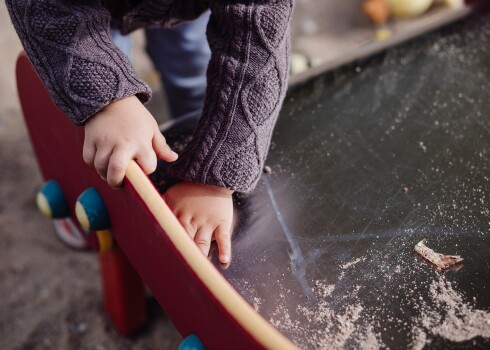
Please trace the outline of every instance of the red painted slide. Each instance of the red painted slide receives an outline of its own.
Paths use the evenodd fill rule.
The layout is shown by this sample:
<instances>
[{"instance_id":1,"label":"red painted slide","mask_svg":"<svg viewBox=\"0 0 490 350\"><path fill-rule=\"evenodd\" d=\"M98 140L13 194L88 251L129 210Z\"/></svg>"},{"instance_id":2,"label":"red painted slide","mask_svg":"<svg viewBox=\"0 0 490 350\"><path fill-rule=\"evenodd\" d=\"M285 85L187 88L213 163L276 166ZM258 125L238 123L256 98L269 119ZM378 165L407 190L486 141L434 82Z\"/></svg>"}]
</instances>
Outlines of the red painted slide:
<instances>
[{"instance_id":1,"label":"red painted slide","mask_svg":"<svg viewBox=\"0 0 490 350\"><path fill-rule=\"evenodd\" d=\"M18 91L26 123L43 178L47 181L54 180L59 184L67 200L71 218L76 222L75 205L79 196L87 189L93 187L103 200L110 220L110 232L117 243L117 247L100 254L100 260L106 309L121 334L132 334L145 320L143 281L150 289L182 335L196 334L208 349L232 348L237 349L291 349L295 346L251 308L207 259L203 256L164 202L151 182L134 162L130 163L122 189L114 190L99 178L95 170L85 165L82 159L83 128L73 126L65 115L55 106L25 54L20 54L17 64Z\"/></svg>"}]
</instances>

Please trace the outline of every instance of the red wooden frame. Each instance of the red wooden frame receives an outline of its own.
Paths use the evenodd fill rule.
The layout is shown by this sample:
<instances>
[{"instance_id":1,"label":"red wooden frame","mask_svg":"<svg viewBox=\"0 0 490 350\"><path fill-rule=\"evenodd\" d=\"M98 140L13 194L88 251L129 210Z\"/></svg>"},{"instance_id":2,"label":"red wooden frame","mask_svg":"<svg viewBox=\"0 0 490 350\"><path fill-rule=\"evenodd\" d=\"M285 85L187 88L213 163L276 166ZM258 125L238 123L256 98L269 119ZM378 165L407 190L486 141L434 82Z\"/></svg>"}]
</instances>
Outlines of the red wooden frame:
<instances>
[{"instance_id":1,"label":"red wooden frame","mask_svg":"<svg viewBox=\"0 0 490 350\"><path fill-rule=\"evenodd\" d=\"M294 345L262 318L248 305L199 251L172 214L150 181L133 162L128 170L123 189L112 190L97 174L95 170L85 165L82 159L82 150L84 135L83 128L73 126L65 115L55 106L25 54L21 54L17 63L17 79L19 96L30 137L44 180L56 179L64 191L70 205L72 217L75 221L74 208L78 196L88 187L94 186L107 206L112 225L111 230L121 252L113 252L100 258L103 272L108 270L112 273L119 268L122 273L118 282L105 274L106 300L108 297L107 289L116 284L114 291L121 299L116 306L106 303L106 308L123 334L131 333L141 322L143 316L141 307L126 303L131 300L138 305L141 301L141 287L125 260L125 256L154 295L182 335L196 334L207 348L259 349L263 348L294 349ZM123 324L131 313L136 318L134 324Z\"/></svg>"}]
</instances>

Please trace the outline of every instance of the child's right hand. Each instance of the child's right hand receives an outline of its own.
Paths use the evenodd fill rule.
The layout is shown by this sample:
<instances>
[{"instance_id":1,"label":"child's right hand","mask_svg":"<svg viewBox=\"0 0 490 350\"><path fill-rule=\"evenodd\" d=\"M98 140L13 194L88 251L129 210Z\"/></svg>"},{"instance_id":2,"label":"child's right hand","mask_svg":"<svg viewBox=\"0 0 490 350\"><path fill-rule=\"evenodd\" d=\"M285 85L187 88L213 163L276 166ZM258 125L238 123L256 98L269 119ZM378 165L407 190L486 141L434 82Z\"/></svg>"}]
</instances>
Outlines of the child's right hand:
<instances>
[{"instance_id":1,"label":"child's right hand","mask_svg":"<svg viewBox=\"0 0 490 350\"><path fill-rule=\"evenodd\" d=\"M83 148L83 159L89 166L93 166L104 180L112 187L117 187L121 185L130 160L135 159L146 174L154 172L157 165L157 156L168 162L175 161L179 156L169 148L154 118L134 95L111 103L92 117L85 126L85 136Z\"/></svg>"}]
</instances>

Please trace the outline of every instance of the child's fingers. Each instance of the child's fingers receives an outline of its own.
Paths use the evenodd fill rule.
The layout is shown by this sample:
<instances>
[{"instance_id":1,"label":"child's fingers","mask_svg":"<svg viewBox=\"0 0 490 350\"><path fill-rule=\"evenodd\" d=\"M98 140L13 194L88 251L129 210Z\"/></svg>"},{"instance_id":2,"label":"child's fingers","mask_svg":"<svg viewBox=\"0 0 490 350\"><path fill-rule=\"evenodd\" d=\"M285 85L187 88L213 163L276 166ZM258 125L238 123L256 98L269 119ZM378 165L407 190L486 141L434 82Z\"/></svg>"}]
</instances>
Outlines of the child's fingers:
<instances>
[{"instance_id":1,"label":"child's fingers","mask_svg":"<svg viewBox=\"0 0 490 350\"><path fill-rule=\"evenodd\" d=\"M230 228L226 225L221 224L217 227L214 233L215 240L218 246L219 256L219 260L222 264L226 264L230 261L231 249L231 235Z\"/></svg>"},{"instance_id":2,"label":"child's fingers","mask_svg":"<svg viewBox=\"0 0 490 350\"><path fill-rule=\"evenodd\" d=\"M94 143L85 140L83 145L83 149L82 156L85 163L89 166L93 167L94 165L94 160L96 152L96 148Z\"/></svg>"},{"instance_id":3,"label":"child's fingers","mask_svg":"<svg viewBox=\"0 0 490 350\"><path fill-rule=\"evenodd\" d=\"M124 178L129 162L132 157L128 149L121 147L116 147L111 155L107 171L107 183L112 187L119 187L121 184Z\"/></svg>"},{"instance_id":4,"label":"child's fingers","mask_svg":"<svg viewBox=\"0 0 490 350\"><path fill-rule=\"evenodd\" d=\"M111 156L113 149L111 148L104 148L100 147L102 148L97 148L94 160L94 166L99 175L105 179L106 179L107 175L107 171L109 163L109 160Z\"/></svg>"},{"instance_id":5,"label":"child's fingers","mask_svg":"<svg viewBox=\"0 0 490 350\"><path fill-rule=\"evenodd\" d=\"M205 256L207 256L210 250L211 238L213 234L213 229L211 228L206 227L202 227L200 228L199 228L194 238L195 243L196 243Z\"/></svg>"},{"instance_id":6,"label":"child's fingers","mask_svg":"<svg viewBox=\"0 0 490 350\"><path fill-rule=\"evenodd\" d=\"M159 158L168 162L172 162L178 159L178 154L171 150L169 146L168 146L164 137L160 132L161 131L157 131L154 135L152 142L153 148L156 154Z\"/></svg>"},{"instance_id":7,"label":"child's fingers","mask_svg":"<svg viewBox=\"0 0 490 350\"><path fill-rule=\"evenodd\" d=\"M196 229L190 222L186 221L181 221L182 225L191 239L195 239L194 238L196 234Z\"/></svg>"},{"instance_id":8,"label":"child's fingers","mask_svg":"<svg viewBox=\"0 0 490 350\"><path fill-rule=\"evenodd\" d=\"M152 151L154 150L148 149L142 149L136 156L136 160L146 175L153 173L156 169L157 165L157 160L155 152Z\"/></svg>"}]
</instances>

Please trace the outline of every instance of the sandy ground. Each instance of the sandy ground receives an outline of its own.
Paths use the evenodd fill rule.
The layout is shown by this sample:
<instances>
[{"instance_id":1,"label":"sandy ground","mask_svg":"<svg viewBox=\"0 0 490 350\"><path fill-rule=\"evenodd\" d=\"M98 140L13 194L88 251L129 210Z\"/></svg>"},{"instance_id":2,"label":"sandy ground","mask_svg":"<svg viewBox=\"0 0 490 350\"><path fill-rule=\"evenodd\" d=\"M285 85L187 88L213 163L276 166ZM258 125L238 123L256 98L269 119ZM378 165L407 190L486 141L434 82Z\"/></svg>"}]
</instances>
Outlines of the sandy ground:
<instances>
[{"instance_id":1,"label":"sandy ground","mask_svg":"<svg viewBox=\"0 0 490 350\"><path fill-rule=\"evenodd\" d=\"M51 222L38 212L34 202L34 197L41 180L20 112L14 79L14 64L21 47L10 22L4 2L0 2L0 79L0 235L0 349L175 349L181 338L169 320L154 301L149 300L150 319L146 328L136 338L126 339L117 334L104 312L101 301L97 256L93 253L87 252L83 253L71 251L56 239Z\"/></svg>"},{"instance_id":2,"label":"sandy ground","mask_svg":"<svg viewBox=\"0 0 490 350\"><path fill-rule=\"evenodd\" d=\"M0 231L0 349L175 349L181 338L170 321L154 300L148 299L150 318L145 329L136 337L129 339L119 336L104 313L101 301L97 259L95 253L71 251L55 238L53 224L38 212L34 202L35 193L41 181L36 162L24 126L16 93L14 78L15 59L22 48L11 25L4 2L0 3ZM307 33L329 30L335 33L345 29L329 22L325 22L307 6L321 2L322 13L326 15L340 2L317 0L298 0L296 19L305 16L317 17L315 22L301 23L297 20L293 25L298 44ZM142 37L139 33L135 39L137 44L136 67L145 78L158 85L147 60L142 53ZM150 108L156 112L157 119L163 120L165 105L163 100L157 92ZM342 23L350 23L354 28L368 27L369 23L357 13L346 17ZM345 5L341 5L340 13L349 13ZM338 50L331 46L325 55ZM349 6L356 9L360 0ZM298 48L307 47L303 42Z\"/></svg>"}]
</instances>

